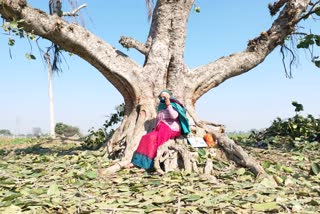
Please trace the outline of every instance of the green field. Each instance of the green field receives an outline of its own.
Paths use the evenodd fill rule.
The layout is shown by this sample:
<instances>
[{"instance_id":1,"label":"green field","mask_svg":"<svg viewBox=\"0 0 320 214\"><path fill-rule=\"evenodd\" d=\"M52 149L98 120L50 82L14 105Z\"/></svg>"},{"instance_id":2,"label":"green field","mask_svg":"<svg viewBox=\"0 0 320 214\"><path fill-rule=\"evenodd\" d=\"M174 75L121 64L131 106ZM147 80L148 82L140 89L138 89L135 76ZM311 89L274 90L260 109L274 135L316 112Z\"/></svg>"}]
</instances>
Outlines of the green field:
<instances>
[{"instance_id":1,"label":"green field","mask_svg":"<svg viewBox=\"0 0 320 214\"><path fill-rule=\"evenodd\" d=\"M4 137L0 137L0 147L10 145L15 145L28 143L30 140L31 139L23 138L12 138Z\"/></svg>"},{"instance_id":2,"label":"green field","mask_svg":"<svg viewBox=\"0 0 320 214\"><path fill-rule=\"evenodd\" d=\"M0 137L0 149L5 148L13 148L20 145L21 146L26 146L34 144L41 143L45 142L49 140L49 138L22 138L4 137Z\"/></svg>"}]
</instances>

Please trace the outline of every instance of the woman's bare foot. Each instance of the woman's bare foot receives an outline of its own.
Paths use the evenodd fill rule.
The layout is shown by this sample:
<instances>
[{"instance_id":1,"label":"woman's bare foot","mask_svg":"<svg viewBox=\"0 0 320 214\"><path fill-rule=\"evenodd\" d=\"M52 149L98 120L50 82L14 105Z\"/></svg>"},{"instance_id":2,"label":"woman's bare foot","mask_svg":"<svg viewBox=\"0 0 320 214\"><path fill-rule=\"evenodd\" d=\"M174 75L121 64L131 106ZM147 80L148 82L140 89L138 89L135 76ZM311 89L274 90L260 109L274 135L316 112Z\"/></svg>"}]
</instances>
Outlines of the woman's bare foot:
<instances>
[{"instance_id":1,"label":"woman's bare foot","mask_svg":"<svg viewBox=\"0 0 320 214\"><path fill-rule=\"evenodd\" d=\"M135 166L131 163L128 164L124 167L127 169L133 168Z\"/></svg>"}]
</instances>

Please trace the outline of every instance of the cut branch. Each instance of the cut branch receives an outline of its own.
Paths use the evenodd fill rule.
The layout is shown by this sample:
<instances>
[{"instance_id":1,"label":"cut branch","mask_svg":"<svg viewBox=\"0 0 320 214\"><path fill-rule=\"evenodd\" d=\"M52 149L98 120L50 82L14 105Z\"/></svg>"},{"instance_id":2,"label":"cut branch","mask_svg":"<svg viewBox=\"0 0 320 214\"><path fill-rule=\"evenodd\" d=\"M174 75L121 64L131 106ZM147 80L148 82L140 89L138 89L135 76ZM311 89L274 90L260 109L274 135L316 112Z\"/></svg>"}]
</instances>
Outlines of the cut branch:
<instances>
[{"instance_id":1,"label":"cut branch","mask_svg":"<svg viewBox=\"0 0 320 214\"><path fill-rule=\"evenodd\" d=\"M149 48L144 44L130 37L126 37L122 36L119 41L119 42L123 47L128 48L134 48L140 52L141 53L145 55L149 52Z\"/></svg>"},{"instance_id":2,"label":"cut branch","mask_svg":"<svg viewBox=\"0 0 320 214\"><path fill-rule=\"evenodd\" d=\"M257 177L261 175L262 175L266 174L264 170L259 163L249 156L239 145L235 144L235 142L229 138L224 134L219 137L219 145L221 145L224 150L229 158L237 163L238 165L249 168Z\"/></svg>"},{"instance_id":3,"label":"cut branch","mask_svg":"<svg viewBox=\"0 0 320 214\"><path fill-rule=\"evenodd\" d=\"M78 14L77 13L82 9L88 6L86 5L88 4L83 4L81 5L77 8L70 12L63 12L62 16L77 16Z\"/></svg>"}]
</instances>

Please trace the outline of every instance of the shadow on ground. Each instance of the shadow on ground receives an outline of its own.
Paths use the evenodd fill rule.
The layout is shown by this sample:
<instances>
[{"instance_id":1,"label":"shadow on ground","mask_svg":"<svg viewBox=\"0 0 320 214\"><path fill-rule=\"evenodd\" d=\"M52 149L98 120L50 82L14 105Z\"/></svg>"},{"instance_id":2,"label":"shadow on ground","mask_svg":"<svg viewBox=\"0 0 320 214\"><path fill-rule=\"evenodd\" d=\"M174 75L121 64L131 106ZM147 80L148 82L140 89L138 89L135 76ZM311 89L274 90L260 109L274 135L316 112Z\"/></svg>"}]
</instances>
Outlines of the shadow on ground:
<instances>
[{"instance_id":1,"label":"shadow on ground","mask_svg":"<svg viewBox=\"0 0 320 214\"><path fill-rule=\"evenodd\" d=\"M57 156L72 155L76 155L81 151L83 151L88 150L81 147L81 141L77 140L71 140L67 138L58 138L60 139L52 140L46 140L39 143L28 145L25 144L23 145L16 146L4 148L0 149L0 155L6 155L10 154L17 155L29 154L44 155L51 155L56 154Z\"/></svg>"}]
</instances>

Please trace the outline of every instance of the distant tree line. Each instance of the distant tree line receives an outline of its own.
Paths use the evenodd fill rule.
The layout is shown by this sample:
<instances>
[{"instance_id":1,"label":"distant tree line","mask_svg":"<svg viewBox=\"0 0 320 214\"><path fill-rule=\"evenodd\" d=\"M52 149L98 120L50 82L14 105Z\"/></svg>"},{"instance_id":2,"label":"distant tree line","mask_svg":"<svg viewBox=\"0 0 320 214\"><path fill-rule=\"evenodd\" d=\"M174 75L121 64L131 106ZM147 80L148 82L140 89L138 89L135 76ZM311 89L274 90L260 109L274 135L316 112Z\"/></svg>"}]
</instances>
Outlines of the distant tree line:
<instances>
[{"instance_id":1,"label":"distant tree line","mask_svg":"<svg viewBox=\"0 0 320 214\"><path fill-rule=\"evenodd\" d=\"M0 132L0 136L12 136L12 132L11 134L10 130L5 129L1 129Z\"/></svg>"},{"instance_id":2,"label":"distant tree line","mask_svg":"<svg viewBox=\"0 0 320 214\"><path fill-rule=\"evenodd\" d=\"M81 136L80 132L78 127L73 126L65 124L61 122L60 122L55 125L55 133L60 136L67 137L71 137L76 135ZM6 129L0 129L0 136L11 136L28 137L26 138L35 137L39 137L44 136L40 127L33 127L32 129L32 133L30 134L17 134L19 135L13 134L10 130Z\"/></svg>"},{"instance_id":3,"label":"distant tree line","mask_svg":"<svg viewBox=\"0 0 320 214\"><path fill-rule=\"evenodd\" d=\"M66 137L71 137L76 135L80 136L81 135L78 127L76 127L62 123L63 122L58 122L60 123L56 123L55 129L55 133L58 135Z\"/></svg>"}]
</instances>

